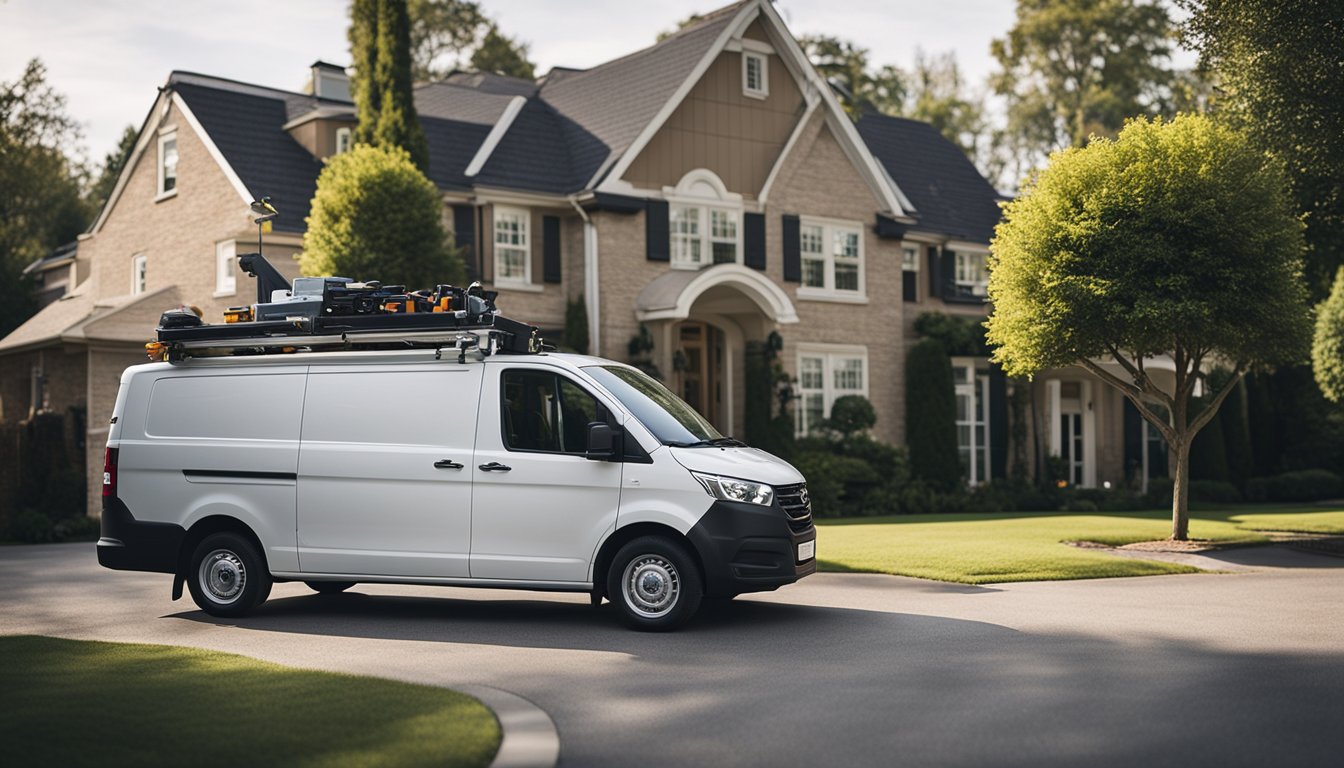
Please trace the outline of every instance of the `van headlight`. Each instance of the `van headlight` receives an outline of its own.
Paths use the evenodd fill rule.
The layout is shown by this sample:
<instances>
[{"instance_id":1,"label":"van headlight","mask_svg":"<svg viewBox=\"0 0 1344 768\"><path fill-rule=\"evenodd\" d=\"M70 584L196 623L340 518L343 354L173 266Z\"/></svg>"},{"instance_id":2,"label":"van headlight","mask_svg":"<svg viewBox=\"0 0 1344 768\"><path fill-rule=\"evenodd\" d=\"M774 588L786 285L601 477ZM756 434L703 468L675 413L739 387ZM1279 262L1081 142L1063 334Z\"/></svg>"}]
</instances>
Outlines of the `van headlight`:
<instances>
[{"instance_id":1,"label":"van headlight","mask_svg":"<svg viewBox=\"0 0 1344 768\"><path fill-rule=\"evenodd\" d=\"M765 506L771 505L774 496L773 487L767 484L728 477L693 472L691 473L712 497L720 500L750 503Z\"/></svg>"}]
</instances>

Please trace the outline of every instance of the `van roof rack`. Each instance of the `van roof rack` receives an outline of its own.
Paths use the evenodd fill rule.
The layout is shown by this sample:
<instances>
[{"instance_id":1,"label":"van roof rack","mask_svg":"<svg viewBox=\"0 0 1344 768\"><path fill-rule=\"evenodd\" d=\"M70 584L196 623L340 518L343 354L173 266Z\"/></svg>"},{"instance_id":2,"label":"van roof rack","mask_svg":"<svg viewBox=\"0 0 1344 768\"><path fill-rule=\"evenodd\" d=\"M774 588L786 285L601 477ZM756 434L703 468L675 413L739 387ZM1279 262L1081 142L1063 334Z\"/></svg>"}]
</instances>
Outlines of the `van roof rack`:
<instances>
[{"instance_id":1,"label":"van roof rack","mask_svg":"<svg viewBox=\"0 0 1344 768\"><path fill-rule=\"evenodd\" d=\"M162 313L156 339L145 346L151 360L179 361L191 357L274 354L365 349L447 348L456 350L461 362L470 350L485 356L496 353L517 354L537 353L546 349L536 327L500 315L494 302L497 294L474 283L466 288L440 284L432 290L407 291L405 286L356 281L339 277L297 277L292 286L259 253L239 255L239 266L258 281L258 301L253 305L227 308L224 323L205 324L196 308L178 308Z\"/></svg>"}]
</instances>

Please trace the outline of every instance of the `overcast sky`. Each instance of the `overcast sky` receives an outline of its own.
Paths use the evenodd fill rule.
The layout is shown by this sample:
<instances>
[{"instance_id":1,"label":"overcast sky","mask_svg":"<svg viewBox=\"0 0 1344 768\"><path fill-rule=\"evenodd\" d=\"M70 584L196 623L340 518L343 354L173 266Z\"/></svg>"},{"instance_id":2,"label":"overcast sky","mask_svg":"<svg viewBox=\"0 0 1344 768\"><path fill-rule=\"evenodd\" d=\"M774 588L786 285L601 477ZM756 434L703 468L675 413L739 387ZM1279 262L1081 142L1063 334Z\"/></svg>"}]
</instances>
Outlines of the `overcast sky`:
<instances>
[{"instance_id":1,"label":"overcast sky","mask_svg":"<svg viewBox=\"0 0 1344 768\"><path fill-rule=\"evenodd\" d=\"M347 64L346 0L229 0L223 3L194 0L0 0L0 81L14 81L30 58L38 57L47 65L51 84L68 97L70 113L83 125L90 158L99 161L112 149L125 125L139 126L170 70L181 69L294 90L303 87L309 65L316 59ZM989 42L1012 26L1014 2L1000 0L779 0L777 6L794 35L823 33L849 38L870 49L873 63L909 67L917 47L933 53L953 49L970 81L980 85L993 68ZM680 18L726 5L726 0L584 0L485 0L482 4L508 34L527 42L540 74L556 65L588 67L649 45L659 32L673 28Z\"/></svg>"}]
</instances>

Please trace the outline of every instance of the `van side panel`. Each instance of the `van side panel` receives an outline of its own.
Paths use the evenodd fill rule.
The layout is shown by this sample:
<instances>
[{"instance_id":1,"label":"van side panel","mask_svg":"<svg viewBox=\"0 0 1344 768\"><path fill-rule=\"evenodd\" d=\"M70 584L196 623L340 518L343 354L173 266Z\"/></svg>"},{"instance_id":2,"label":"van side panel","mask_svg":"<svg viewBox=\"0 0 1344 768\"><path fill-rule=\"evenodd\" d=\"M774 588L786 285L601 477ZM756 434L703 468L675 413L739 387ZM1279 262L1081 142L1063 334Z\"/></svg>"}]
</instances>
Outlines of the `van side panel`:
<instances>
[{"instance_id":1,"label":"van side panel","mask_svg":"<svg viewBox=\"0 0 1344 768\"><path fill-rule=\"evenodd\" d=\"M170 523L189 529L196 522L213 514L236 518L256 532L272 571L297 569L295 496L300 424L306 375L304 366L254 370L178 371L166 366L161 374L136 376L120 420L119 497L136 521Z\"/></svg>"},{"instance_id":2,"label":"van side panel","mask_svg":"<svg viewBox=\"0 0 1344 768\"><path fill-rule=\"evenodd\" d=\"M299 466L298 510L300 560L303 573L427 577L467 577L471 535L472 473L476 415L483 365L445 361L413 366L313 366L308 383Z\"/></svg>"}]
</instances>

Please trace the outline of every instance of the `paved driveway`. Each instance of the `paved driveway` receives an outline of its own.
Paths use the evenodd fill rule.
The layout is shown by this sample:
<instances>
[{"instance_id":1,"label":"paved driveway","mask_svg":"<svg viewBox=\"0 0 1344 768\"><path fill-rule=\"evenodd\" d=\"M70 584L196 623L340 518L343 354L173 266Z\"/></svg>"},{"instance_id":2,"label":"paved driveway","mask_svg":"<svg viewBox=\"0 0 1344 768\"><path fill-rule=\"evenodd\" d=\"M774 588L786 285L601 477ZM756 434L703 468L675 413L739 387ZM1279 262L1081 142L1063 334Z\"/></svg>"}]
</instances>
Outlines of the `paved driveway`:
<instances>
[{"instance_id":1,"label":"paved driveway","mask_svg":"<svg viewBox=\"0 0 1344 768\"><path fill-rule=\"evenodd\" d=\"M1277 549L1243 549L1219 556L1256 569L1239 573L969 587L886 576L822 574L770 595L741 599L673 635L644 635L618 627L610 606L592 610L585 597L435 588L359 586L353 594L319 598L300 584L277 585L269 602L247 620L219 621L196 610L188 598L173 604L167 576L106 571L97 567L92 544L0 548L0 632L188 645L231 651L292 665L372 674L414 681L485 684L516 692L546 708L560 729L562 765L1137 765L1335 765L1344 751L1344 560Z\"/></svg>"}]
</instances>

